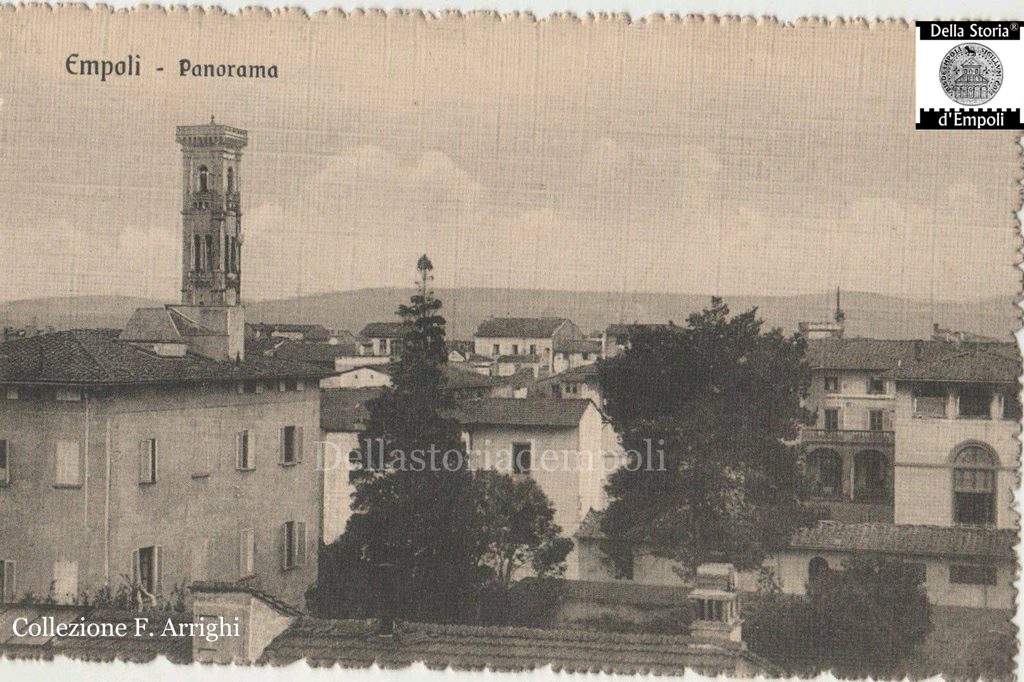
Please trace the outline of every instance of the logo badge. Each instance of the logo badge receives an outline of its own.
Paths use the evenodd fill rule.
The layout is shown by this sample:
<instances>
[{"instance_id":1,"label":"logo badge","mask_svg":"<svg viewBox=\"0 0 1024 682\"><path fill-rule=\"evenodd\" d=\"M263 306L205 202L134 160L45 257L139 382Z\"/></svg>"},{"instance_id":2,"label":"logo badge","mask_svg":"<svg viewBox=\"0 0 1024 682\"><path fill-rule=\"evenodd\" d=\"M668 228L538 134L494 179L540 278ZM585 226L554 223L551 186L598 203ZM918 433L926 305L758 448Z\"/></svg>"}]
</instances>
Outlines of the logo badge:
<instances>
[{"instance_id":1,"label":"logo badge","mask_svg":"<svg viewBox=\"0 0 1024 682\"><path fill-rule=\"evenodd\" d=\"M976 106L986 103L996 95L1003 82L1003 67L996 53L987 46L977 43L962 43L950 49L940 63L939 74L940 83L946 95L956 103L966 106Z\"/></svg>"}]
</instances>

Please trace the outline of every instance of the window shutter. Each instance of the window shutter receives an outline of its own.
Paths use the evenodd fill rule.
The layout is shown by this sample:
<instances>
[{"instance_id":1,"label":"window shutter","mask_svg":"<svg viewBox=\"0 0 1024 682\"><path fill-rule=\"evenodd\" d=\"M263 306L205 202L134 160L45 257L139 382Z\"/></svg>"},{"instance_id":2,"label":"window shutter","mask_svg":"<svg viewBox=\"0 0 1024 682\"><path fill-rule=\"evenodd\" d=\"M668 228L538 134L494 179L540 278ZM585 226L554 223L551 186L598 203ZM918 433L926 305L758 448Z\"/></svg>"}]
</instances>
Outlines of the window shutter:
<instances>
[{"instance_id":1,"label":"window shutter","mask_svg":"<svg viewBox=\"0 0 1024 682\"><path fill-rule=\"evenodd\" d=\"M304 381L299 379L296 383L296 390L299 391L304 391L305 389Z\"/></svg>"},{"instance_id":2,"label":"window shutter","mask_svg":"<svg viewBox=\"0 0 1024 682\"><path fill-rule=\"evenodd\" d=\"M158 595L162 593L162 579L163 565L162 548L159 546L153 546L153 592L154 596Z\"/></svg>"},{"instance_id":3,"label":"window shutter","mask_svg":"<svg viewBox=\"0 0 1024 682\"><path fill-rule=\"evenodd\" d=\"M282 526L283 532L281 535L281 560L282 569L285 570L289 568L288 561L288 536L291 530L291 526L290 522L285 522Z\"/></svg>"},{"instance_id":4,"label":"window shutter","mask_svg":"<svg viewBox=\"0 0 1024 682\"><path fill-rule=\"evenodd\" d=\"M257 462L256 458L257 452L257 436L255 430L248 430L248 437L249 467L255 470Z\"/></svg>"},{"instance_id":5,"label":"window shutter","mask_svg":"<svg viewBox=\"0 0 1024 682\"><path fill-rule=\"evenodd\" d=\"M239 537L239 577L242 578L248 577L254 573L254 531L250 530L241 530Z\"/></svg>"},{"instance_id":6,"label":"window shutter","mask_svg":"<svg viewBox=\"0 0 1024 682\"><path fill-rule=\"evenodd\" d=\"M0 440L0 455L2 455L2 460L3 468L0 468L0 483L9 483L11 480L11 471L13 455L13 444L8 440Z\"/></svg>"},{"instance_id":7,"label":"window shutter","mask_svg":"<svg viewBox=\"0 0 1024 682\"><path fill-rule=\"evenodd\" d=\"M140 563L140 554L139 550L134 550L132 554L132 558L131 577L133 586L139 586L141 578Z\"/></svg>"},{"instance_id":8,"label":"window shutter","mask_svg":"<svg viewBox=\"0 0 1024 682\"><path fill-rule=\"evenodd\" d=\"M286 385L285 381L281 380L283 381L279 381L279 392L285 392L286 390Z\"/></svg>"},{"instance_id":9,"label":"window shutter","mask_svg":"<svg viewBox=\"0 0 1024 682\"><path fill-rule=\"evenodd\" d=\"M279 429L279 462L285 462L286 429L283 427Z\"/></svg>"},{"instance_id":10,"label":"window shutter","mask_svg":"<svg viewBox=\"0 0 1024 682\"><path fill-rule=\"evenodd\" d=\"M235 440L236 469L243 469L243 444L244 432L237 432Z\"/></svg>"},{"instance_id":11,"label":"window shutter","mask_svg":"<svg viewBox=\"0 0 1024 682\"><path fill-rule=\"evenodd\" d=\"M294 453L296 462L301 462L303 457L303 427L297 426L294 431L295 435L295 441L294 445L295 449Z\"/></svg>"},{"instance_id":12,"label":"window shutter","mask_svg":"<svg viewBox=\"0 0 1024 682\"><path fill-rule=\"evenodd\" d=\"M139 479L140 483L146 483L151 481L150 469L151 459L149 455L149 443L146 439L140 442L139 449Z\"/></svg>"},{"instance_id":13,"label":"window shutter","mask_svg":"<svg viewBox=\"0 0 1024 682\"><path fill-rule=\"evenodd\" d=\"M296 522L295 561L295 566L306 566L306 561L307 542L306 535L306 522Z\"/></svg>"}]
</instances>

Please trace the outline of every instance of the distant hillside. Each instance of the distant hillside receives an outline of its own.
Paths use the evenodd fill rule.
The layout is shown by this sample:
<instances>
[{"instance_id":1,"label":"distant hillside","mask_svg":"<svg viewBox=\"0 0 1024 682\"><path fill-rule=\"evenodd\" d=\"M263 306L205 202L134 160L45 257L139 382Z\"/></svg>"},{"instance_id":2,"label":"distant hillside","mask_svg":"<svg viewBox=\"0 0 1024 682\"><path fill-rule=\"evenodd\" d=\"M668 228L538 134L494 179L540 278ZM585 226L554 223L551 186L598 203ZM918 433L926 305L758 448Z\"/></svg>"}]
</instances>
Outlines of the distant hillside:
<instances>
[{"instance_id":1,"label":"distant hillside","mask_svg":"<svg viewBox=\"0 0 1024 682\"><path fill-rule=\"evenodd\" d=\"M683 294L630 294L562 291L464 288L450 290L440 289L436 292L443 301L451 338L470 339L479 322L490 316L565 316L571 318L587 332L599 330L614 322L660 322L671 320L682 325L689 314L707 305L711 296ZM849 335L888 338L917 338L929 336L934 321L948 327L1007 339L1020 326L1016 307L1009 297L960 302L946 301L931 303L876 294L844 291L842 300ZM399 304L408 300L410 289L378 288L247 303L247 319L253 322L306 322L358 332L367 322L392 319ZM160 304L135 297L90 297L32 299L0 304L0 325L21 326L32 323L60 328L106 326L121 327L136 306ZM743 296L725 297L733 311L743 311L756 304L768 324L792 332L799 321L828 319L832 315L834 294L770 297Z\"/></svg>"}]
</instances>

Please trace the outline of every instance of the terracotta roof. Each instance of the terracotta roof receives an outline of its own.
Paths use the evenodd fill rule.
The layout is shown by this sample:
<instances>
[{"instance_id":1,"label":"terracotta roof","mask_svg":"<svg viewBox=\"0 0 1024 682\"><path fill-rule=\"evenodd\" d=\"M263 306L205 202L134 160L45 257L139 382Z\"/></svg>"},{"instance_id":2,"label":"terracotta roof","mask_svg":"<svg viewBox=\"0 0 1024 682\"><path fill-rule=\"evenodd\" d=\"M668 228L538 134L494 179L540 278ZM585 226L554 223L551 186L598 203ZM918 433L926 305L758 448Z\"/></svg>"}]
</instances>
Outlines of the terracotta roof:
<instances>
[{"instance_id":1,"label":"terracotta roof","mask_svg":"<svg viewBox=\"0 0 1024 682\"><path fill-rule=\"evenodd\" d=\"M323 342L295 341L285 340L272 349L273 356L278 358L324 365L329 365L333 370L335 358L355 356L355 345L346 343L332 344Z\"/></svg>"},{"instance_id":2,"label":"terracotta roof","mask_svg":"<svg viewBox=\"0 0 1024 682\"><path fill-rule=\"evenodd\" d=\"M316 324L267 323L253 323L246 325L248 331L264 334L282 333L297 334L302 334L304 340L311 341L326 341L330 339L331 335L330 331L322 325Z\"/></svg>"},{"instance_id":3,"label":"terracotta roof","mask_svg":"<svg viewBox=\"0 0 1024 682\"><path fill-rule=\"evenodd\" d=\"M593 405L591 401L583 399L538 398L525 399L505 398L484 398L464 403L456 410L455 419L463 425L504 425L571 428L578 425L588 407Z\"/></svg>"},{"instance_id":4,"label":"terracotta roof","mask_svg":"<svg viewBox=\"0 0 1024 682\"><path fill-rule=\"evenodd\" d=\"M104 662L119 660L145 664L158 656L165 656L173 663L187 663L192 661L192 640L190 636L160 635L169 618L176 626L192 620L190 615L118 610L94 607L49 605L11 605L0 605L0 653L10 658L52 658L59 655L91 661ZM46 635L23 637L15 636L12 628L15 618L27 618L29 623L40 621L45 617L54 617L54 623L75 622L82 617L86 623L113 624L125 623L129 636L50 637ZM155 632L157 636L134 637L136 617L149 617L148 632Z\"/></svg>"},{"instance_id":5,"label":"terracotta roof","mask_svg":"<svg viewBox=\"0 0 1024 682\"><path fill-rule=\"evenodd\" d=\"M815 339L807 342L807 359L812 369L830 369L893 370L910 363L922 363L978 348L1007 357L1017 357L1017 346L1011 343L959 344L938 340L891 340L864 338L844 338L840 339Z\"/></svg>"},{"instance_id":6,"label":"terracotta roof","mask_svg":"<svg viewBox=\"0 0 1024 682\"><path fill-rule=\"evenodd\" d=\"M387 322L372 322L366 325L360 333L360 336L370 339L375 338L402 338L406 334L410 327L409 323L389 321Z\"/></svg>"},{"instance_id":7,"label":"terracotta roof","mask_svg":"<svg viewBox=\"0 0 1024 682\"><path fill-rule=\"evenodd\" d=\"M905 360L887 374L891 379L900 380L958 382L1003 383L1017 384L1021 373L1021 361L1014 351L1012 355L995 344L981 344L975 346L963 347L959 350L938 358L919 360Z\"/></svg>"},{"instance_id":8,"label":"terracotta roof","mask_svg":"<svg viewBox=\"0 0 1024 682\"><path fill-rule=\"evenodd\" d=\"M448 388L456 390L460 389L487 388L508 383L509 377L496 377L482 374L470 368L465 368L454 366L449 363L446 367L447 384Z\"/></svg>"},{"instance_id":9,"label":"terracotta roof","mask_svg":"<svg viewBox=\"0 0 1024 682\"><path fill-rule=\"evenodd\" d=\"M66 385L163 383L201 383L219 381L289 378L319 378L325 375L324 371L310 364L268 357L248 352L244 361L238 363L214 360L189 352L183 357L162 357L119 339L119 331L110 329L88 329L57 332L10 340L0 344L0 383L34 383Z\"/></svg>"},{"instance_id":10,"label":"terracotta roof","mask_svg":"<svg viewBox=\"0 0 1024 682\"><path fill-rule=\"evenodd\" d=\"M923 525L902 525L883 523L867 523L847 524L830 521L821 521L815 526L797 531L790 542L790 549L802 549L914 555L1015 560L1014 548L1018 541L1016 530L962 526L946 527Z\"/></svg>"},{"instance_id":11,"label":"terracotta roof","mask_svg":"<svg viewBox=\"0 0 1024 682\"><path fill-rule=\"evenodd\" d=\"M364 388L323 389L321 393L320 410L320 418L321 428L326 432L358 432L363 430L370 414L366 404L371 400L379 396L384 390L380 387Z\"/></svg>"},{"instance_id":12,"label":"terracotta roof","mask_svg":"<svg viewBox=\"0 0 1024 682\"><path fill-rule=\"evenodd\" d=\"M565 339L555 344L554 349L555 352L571 353L600 353L602 346L600 341L589 339Z\"/></svg>"},{"instance_id":13,"label":"terracotta roof","mask_svg":"<svg viewBox=\"0 0 1024 682\"><path fill-rule=\"evenodd\" d=\"M568 318L556 317L546 317L542 318L490 318L480 323L475 336L490 338L550 338L560 325L566 322Z\"/></svg>"},{"instance_id":14,"label":"terracotta roof","mask_svg":"<svg viewBox=\"0 0 1024 682\"><path fill-rule=\"evenodd\" d=\"M303 619L297 621L268 645L260 659L261 663L286 664L303 659L315 666L369 667L375 663L387 669L422 662L431 669L450 667L458 669L529 670L550 665L555 671L578 672L604 671L625 674L652 673L681 675L687 669L710 675L733 672L740 662L769 674L777 672L772 665L747 651L741 643L704 640L678 635L647 635L606 633L566 629L546 629L405 623L397 623L393 637L380 637L371 621Z\"/></svg>"},{"instance_id":15,"label":"terracotta roof","mask_svg":"<svg viewBox=\"0 0 1024 682\"><path fill-rule=\"evenodd\" d=\"M127 341L162 343L183 343L187 337L214 335L214 332L169 307L154 308L137 308L127 322L120 335L120 340Z\"/></svg>"}]
</instances>

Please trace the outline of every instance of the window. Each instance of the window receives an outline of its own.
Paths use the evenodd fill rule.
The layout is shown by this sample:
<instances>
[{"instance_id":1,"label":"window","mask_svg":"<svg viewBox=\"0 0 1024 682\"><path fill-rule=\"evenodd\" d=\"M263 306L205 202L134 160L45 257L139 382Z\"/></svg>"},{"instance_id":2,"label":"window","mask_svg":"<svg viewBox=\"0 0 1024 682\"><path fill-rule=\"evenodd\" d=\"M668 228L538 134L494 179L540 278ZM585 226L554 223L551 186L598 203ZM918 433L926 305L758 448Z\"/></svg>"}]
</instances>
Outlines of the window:
<instances>
[{"instance_id":1,"label":"window","mask_svg":"<svg viewBox=\"0 0 1024 682\"><path fill-rule=\"evenodd\" d=\"M302 381L294 379L287 379L279 382L279 389L281 392L292 391L300 391L304 390L304 384ZM354 378L358 379L360 374L355 373Z\"/></svg>"},{"instance_id":2,"label":"window","mask_svg":"<svg viewBox=\"0 0 1024 682\"><path fill-rule=\"evenodd\" d=\"M232 167L228 167L227 172L227 177L226 184L227 188L226 190L229 194L234 192L234 172Z\"/></svg>"},{"instance_id":3,"label":"window","mask_svg":"<svg viewBox=\"0 0 1024 682\"><path fill-rule=\"evenodd\" d=\"M868 393L874 395L886 394L886 387L885 380L880 377L870 377L868 384Z\"/></svg>"},{"instance_id":4,"label":"window","mask_svg":"<svg viewBox=\"0 0 1024 682\"><path fill-rule=\"evenodd\" d=\"M15 400L19 399L19 389L16 387L6 387L6 398L9 400Z\"/></svg>"},{"instance_id":5,"label":"window","mask_svg":"<svg viewBox=\"0 0 1024 682\"><path fill-rule=\"evenodd\" d=\"M536 355L537 353L537 348L536 344L531 344L529 347L529 354L532 355Z\"/></svg>"},{"instance_id":6,"label":"window","mask_svg":"<svg viewBox=\"0 0 1024 682\"><path fill-rule=\"evenodd\" d=\"M16 599L16 579L15 562L10 560L0 560L0 603L13 603Z\"/></svg>"},{"instance_id":7,"label":"window","mask_svg":"<svg viewBox=\"0 0 1024 682\"><path fill-rule=\"evenodd\" d=\"M824 391L827 393L838 393L840 389L839 388L839 378L836 376L826 376L824 379Z\"/></svg>"},{"instance_id":8,"label":"window","mask_svg":"<svg viewBox=\"0 0 1024 682\"><path fill-rule=\"evenodd\" d=\"M162 587L162 552L160 546L151 546L138 549L133 552L132 565L132 584L140 589L143 597L155 603L155 597L160 594Z\"/></svg>"},{"instance_id":9,"label":"window","mask_svg":"<svg viewBox=\"0 0 1024 682\"><path fill-rule=\"evenodd\" d=\"M199 187L198 192L204 193L208 191L208 170L205 165L201 165L198 169L198 179Z\"/></svg>"},{"instance_id":10,"label":"window","mask_svg":"<svg viewBox=\"0 0 1024 682\"><path fill-rule=\"evenodd\" d=\"M80 447L78 441L58 441L56 445L55 472L55 485L59 487L76 487L81 485Z\"/></svg>"},{"instance_id":11,"label":"window","mask_svg":"<svg viewBox=\"0 0 1024 682\"><path fill-rule=\"evenodd\" d=\"M980 565L952 564L949 568L950 573L949 582L955 584L983 585L994 586L997 584L997 574L996 567L991 565Z\"/></svg>"},{"instance_id":12,"label":"window","mask_svg":"<svg viewBox=\"0 0 1024 682\"><path fill-rule=\"evenodd\" d=\"M517 344L512 344L512 350L511 354L514 355L518 355L519 353L519 345Z\"/></svg>"},{"instance_id":13,"label":"window","mask_svg":"<svg viewBox=\"0 0 1024 682\"><path fill-rule=\"evenodd\" d=\"M888 478L887 474L888 464L886 457L880 452L868 450L859 452L854 457L854 500L859 501L880 501L888 498Z\"/></svg>"},{"instance_id":14,"label":"window","mask_svg":"<svg viewBox=\"0 0 1024 682\"><path fill-rule=\"evenodd\" d=\"M590 354L587 352L583 352L582 355L582 360L584 361L588 361L589 359Z\"/></svg>"},{"instance_id":15,"label":"window","mask_svg":"<svg viewBox=\"0 0 1024 682\"><path fill-rule=\"evenodd\" d=\"M255 450L254 446L255 434L248 430L244 430L236 433L236 469L243 471L247 471L255 469Z\"/></svg>"},{"instance_id":16,"label":"window","mask_svg":"<svg viewBox=\"0 0 1024 682\"><path fill-rule=\"evenodd\" d=\"M500 355L500 345L498 344L493 344L492 349L492 356L496 356Z\"/></svg>"},{"instance_id":17,"label":"window","mask_svg":"<svg viewBox=\"0 0 1024 682\"><path fill-rule=\"evenodd\" d=\"M206 272L213 271L213 259L215 251L214 246L214 239L212 235L205 235L204 268Z\"/></svg>"},{"instance_id":18,"label":"window","mask_svg":"<svg viewBox=\"0 0 1024 682\"><path fill-rule=\"evenodd\" d=\"M261 386L259 382L253 381L242 382L239 386L239 393L252 394L261 393Z\"/></svg>"},{"instance_id":19,"label":"window","mask_svg":"<svg viewBox=\"0 0 1024 682\"><path fill-rule=\"evenodd\" d=\"M817 497L836 497L842 495L842 460L840 455L832 450L816 450L808 455L808 474L810 486L810 495Z\"/></svg>"},{"instance_id":20,"label":"window","mask_svg":"<svg viewBox=\"0 0 1024 682\"><path fill-rule=\"evenodd\" d=\"M302 458L302 428L294 426L285 426L280 431L280 463L287 465L295 464L301 462Z\"/></svg>"},{"instance_id":21,"label":"window","mask_svg":"<svg viewBox=\"0 0 1024 682\"><path fill-rule=\"evenodd\" d=\"M825 430L833 431L839 429L839 410L835 408L824 409L824 426Z\"/></svg>"},{"instance_id":22,"label":"window","mask_svg":"<svg viewBox=\"0 0 1024 682\"><path fill-rule=\"evenodd\" d=\"M808 566L808 573L809 581L813 582L828 574L830 568L827 560L819 556L811 559Z\"/></svg>"},{"instance_id":23,"label":"window","mask_svg":"<svg viewBox=\"0 0 1024 682\"><path fill-rule=\"evenodd\" d=\"M530 471L532 462L532 443L528 442L513 442L512 447L513 458L512 465L512 472L515 474L526 474Z\"/></svg>"},{"instance_id":24,"label":"window","mask_svg":"<svg viewBox=\"0 0 1024 682\"><path fill-rule=\"evenodd\" d=\"M869 410L869 427L871 431L883 431L884 415L883 410Z\"/></svg>"},{"instance_id":25,"label":"window","mask_svg":"<svg viewBox=\"0 0 1024 682\"><path fill-rule=\"evenodd\" d=\"M158 463L158 450L156 438L151 438L140 441L139 454L139 480L140 484L151 484L156 483L157 479Z\"/></svg>"},{"instance_id":26,"label":"window","mask_svg":"<svg viewBox=\"0 0 1024 682\"><path fill-rule=\"evenodd\" d=\"M966 386L960 389L958 397L959 411L959 416L963 418L990 418L991 393L986 387L980 386Z\"/></svg>"},{"instance_id":27,"label":"window","mask_svg":"<svg viewBox=\"0 0 1024 682\"><path fill-rule=\"evenodd\" d=\"M245 578L254 576L256 572L255 567L255 532L250 529L246 529L239 532L239 578Z\"/></svg>"},{"instance_id":28,"label":"window","mask_svg":"<svg viewBox=\"0 0 1024 682\"><path fill-rule=\"evenodd\" d=\"M6 485L10 483L10 470L11 446L8 440L0 439L0 485Z\"/></svg>"},{"instance_id":29,"label":"window","mask_svg":"<svg viewBox=\"0 0 1024 682\"><path fill-rule=\"evenodd\" d=\"M953 481L953 507L954 522L958 524L979 525L990 525L995 523L996 458L987 449L978 445L968 445L959 450L954 458Z\"/></svg>"},{"instance_id":30,"label":"window","mask_svg":"<svg viewBox=\"0 0 1024 682\"><path fill-rule=\"evenodd\" d=\"M192 253L193 257L193 271L198 272L203 270L203 258L202 253L203 249L202 244L202 239L200 235L193 235Z\"/></svg>"},{"instance_id":31,"label":"window","mask_svg":"<svg viewBox=\"0 0 1024 682\"><path fill-rule=\"evenodd\" d=\"M77 389L55 389L55 400L63 402L76 402L81 401L82 397L81 391Z\"/></svg>"},{"instance_id":32,"label":"window","mask_svg":"<svg viewBox=\"0 0 1024 682\"><path fill-rule=\"evenodd\" d=\"M1020 421L1022 417L1022 407L1019 394L1016 391L1003 393L1002 410L1002 417L1007 420Z\"/></svg>"},{"instance_id":33,"label":"window","mask_svg":"<svg viewBox=\"0 0 1024 682\"><path fill-rule=\"evenodd\" d=\"M284 552L283 561L285 570L296 568L305 565L306 561L306 526L305 522L289 521L284 524Z\"/></svg>"},{"instance_id":34,"label":"window","mask_svg":"<svg viewBox=\"0 0 1024 682\"><path fill-rule=\"evenodd\" d=\"M935 383L923 383L915 385L913 389L914 399L914 416L942 418L946 416L947 396L947 390L944 385Z\"/></svg>"}]
</instances>

